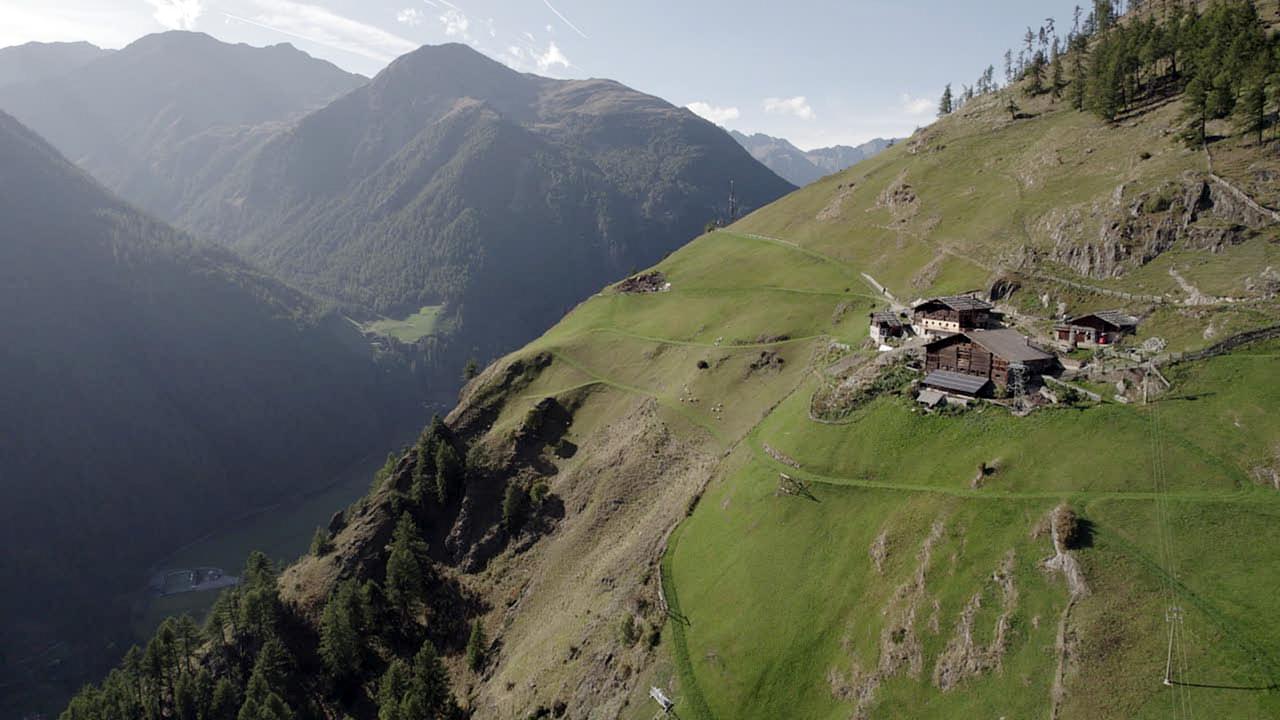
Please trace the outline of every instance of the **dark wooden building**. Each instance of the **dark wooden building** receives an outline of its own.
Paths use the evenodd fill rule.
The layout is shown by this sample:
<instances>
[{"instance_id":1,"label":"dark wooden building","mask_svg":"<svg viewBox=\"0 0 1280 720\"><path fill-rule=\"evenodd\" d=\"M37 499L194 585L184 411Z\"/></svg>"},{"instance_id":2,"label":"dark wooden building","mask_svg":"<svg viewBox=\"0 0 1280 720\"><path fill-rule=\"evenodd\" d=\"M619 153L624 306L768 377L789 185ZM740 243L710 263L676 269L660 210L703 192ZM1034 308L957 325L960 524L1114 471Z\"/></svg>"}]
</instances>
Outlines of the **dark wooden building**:
<instances>
[{"instance_id":1,"label":"dark wooden building","mask_svg":"<svg viewBox=\"0 0 1280 720\"><path fill-rule=\"evenodd\" d=\"M1097 312L1069 319L1055 326L1054 330L1057 341L1067 347L1090 346L1105 346L1113 344L1125 336L1135 333L1138 325L1137 319L1114 310Z\"/></svg>"},{"instance_id":2,"label":"dark wooden building","mask_svg":"<svg viewBox=\"0 0 1280 720\"><path fill-rule=\"evenodd\" d=\"M920 384L927 389L931 389L948 396L975 397L991 397L993 389L993 382L985 377L945 370L933 370L927 374ZM929 395L920 400L929 405L935 404Z\"/></svg>"},{"instance_id":3,"label":"dark wooden building","mask_svg":"<svg viewBox=\"0 0 1280 720\"><path fill-rule=\"evenodd\" d=\"M959 333L967 330L988 328L998 323L999 315L993 311L993 305L976 297L966 296L953 296L926 300L913 307L913 321L917 334L935 336Z\"/></svg>"},{"instance_id":4,"label":"dark wooden building","mask_svg":"<svg viewBox=\"0 0 1280 720\"><path fill-rule=\"evenodd\" d=\"M1028 338L1011 329L972 330L935 340L926 346L925 372L944 371L986 378L998 387L1008 386L1010 367L1022 364L1033 377L1052 371L1056 364L1056 356L1031 345Z\"/></svg>"},{"instance_id":5,"label":"dark wooden building","mask_svg":"<svg viewBox=\"0 0 1280 720\"><path fill-rule=\"evenodd\" d=\"M903 323L895 313L888 311L879 311L871 313L869 331L871 338L880 343L892 338L900 338L906 333Z\"/></svg>"}]
</instances>

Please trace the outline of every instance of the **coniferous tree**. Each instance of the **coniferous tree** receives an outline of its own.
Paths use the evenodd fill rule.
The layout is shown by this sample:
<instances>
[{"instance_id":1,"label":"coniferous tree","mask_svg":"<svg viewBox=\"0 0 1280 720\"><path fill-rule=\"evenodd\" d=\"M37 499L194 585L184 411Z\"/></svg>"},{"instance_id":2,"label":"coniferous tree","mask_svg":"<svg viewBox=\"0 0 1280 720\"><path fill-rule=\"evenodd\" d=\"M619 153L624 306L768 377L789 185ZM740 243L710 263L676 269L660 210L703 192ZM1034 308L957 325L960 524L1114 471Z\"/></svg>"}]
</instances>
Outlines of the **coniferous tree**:
<instances>
[{"instance_id":1,"label":"coniferous tree","mask_svg":"<svg viewBox=\"0 0 1280 720\"><path fill-rule=\"evenodd\" d=\"M415 704L425 710L425 715L407 715L406 719L416 717L448 718L456 714L456 707L452 693L448 683L448 675L433 644L427 639L413 661L413 670L406 697L406 702Z\"/></svg>"},{"instance_id":2,"label":"coniferous tree","mask_svg":"<svg viewBox=\"0 0 1280 720\"><path fill-rule=\"evenodd\" d=\"M523 486L517 482L509 482L505 491L503 505L503 523L509 533L514 533L519 530L524 521L529 503L529 495Z\"/></svg>"},{"instance_id":3,"label":"coniferous tree","mask_svg":"<svg viewBox=\"0 0 1280 720\"><path fill-rule=\"evenodd\" d=\"M284 698L285 687L294 672L292 660L279 640L272 638L262 645L246 688L244 701L237 716L237 720L290 720L295 716L293 711Z\"/></svg>"},{"instance_id":4,"label":"coniferous tree","mask_svg":"<svg viewBox=\"0 0 1280 720\"><path fill-rule=\"evenodd\" d=\"M436 500L443 505L455 499L460 496L465 476L465 468L463 460L449 442L443 441L438 444L435 457L436 475Z\"/></svg>"},{"instance_id":5,"label":"coniferous tree","mask_svg":"<svg viewBox=\"0 0 1280 720\"><path fill-rule=\"evenodd\" d=\"M1197 76L1189 82L1184 94L1184 101L1182 115L1184 126L1180 136L1189 147L1199 147L1206 142L1206 128L1208 117L1208 92L1203 80Z\"/></svg>"},{"instance_id":6,"label":"coniferous tree","mask_svg":"<svg viewBox=\"0 0 1280 720\"><path fill-rule=\"evenodd\" d=\"M408 692L411 674L409 667L402 659L396 658L390 664L380 680L377 699L378 707L378 720L410 720L401 713L401 704Z\"/></svg>"},{"instance_id":7,"label":"coniferous tree","mask_svg":"<svg viewBox=\"0 0 1280 720\"><path fill-rule=\"evenodd\" d=\"M945 87L939 103L938 112L938 116L941 117L951 114L954 109L954 103L951 85L949 82Z\"/></svg>"},{"instance_id":8,"label":"coniferous tree","mask_svg":"<svg viewBox=\"0 0 1280 720\"><path fill-rule=\"evenodd\" d=\"M473 621L471 631L466 648L466 661L469 668L474 672L479 672L484 663L485 639L482 625L478 617Z\"/></svg>"},{"instance_id":9,"label":"coniferous tree","mask_svg":"<svg viewBox=\"0 0 1280 720\"><path fill-rule=\"evenodd\" d=\"M426 547L420 536L415 522L408 513L403 513L394 532L387 563L384 590L388 603L400 614L402 621L407 622L411 619L425 591L425 582L422 565L426 552Z\"/></svg>"},{"instance_id":10,"label":"coniferous tree","mask_svg":"<svg viewBox=\"0 0 1280 720\"><path fill-rule=\"evenodd\" d=\"M224 676L220 678L215 685L206 716L206 720L235 720L241 703L238 692L230 679Z\"/></svg>"},{"instance_id":11,"label":"coniferous tree","mask_svg":"<svg viewBox=\"0 0 1280 720\"><path fill-rule=\"evenodd\" d=\"M1061 99L1062 91L1065 86L1065 81L1062 56L1058 51L1057 43L1055 39L1050 85L1051 99L1056 102Z\"/></svg>"},{"instance_id":12,"label":"coniferous tree","mask_svg":"<svg viewBox=\"0 0 1280 720\"><path fill-rule=\"evenodd\" d=\"M1085 110L1087 80L1085 60L1085 54L1087 50L1087 42L1080 36L1074 44L1071 54L1072 70L1072 77L1070 85L1070 101L1073 108L1078 111Z\"/></svg>"},{"instance_id":13,"label":"coniferous tree","mask_svg":"<svg viewBox=\"0 0 1280 720\"><path fill-rule=\"evenodd\" d=\"M1036 52L1030 62L1027 69L1026 76L1029 80L1027 88L1027 93L1033 96L1038 95L1044 92L1045 62L1044 56L1040 53Z\"/></svg>"},{"instance_id":14,"label":"coniferous tree","mask_svg":"<svg viewBox=\"0 0 1280 720\"><path fill-rule=\"evenodd\" d=\"M1256 134L1258 144L1262 145L1264 138L1263 134L1266 127L1267 96L1266 89L1266 76L1260 68L1244 82L1236 108L1234 120L1237 128L1243 134Z\"/></svg>"},{"instance_id":15,"label":"coniferous tree","mask_svg":"<svg viewBox=\"0 0 1280 720\"><path fill-rule=\"evenodd\" d=\"M323 664L330 678L340 687L358 679L363 668L364 654L361 622L363 613L360 596L354 580L346 580L340 583L326 605L321 618L319 652Z\"/></svg>"},{"instance_id":16,"label":"coniferous tree","mask_svg":"<svg viewBox=\"0 0 1280 720\"><path fill-rule=\"evenodd\" d=\"M329 553L333 548L333 546L329 532L324 528L317 526L310 545L310 551L312 555L320 557Z\"/></svg>"},{"instance_id":17,"label":"coniferous tree","mask_svg":"<svg viewBox=\"0 0 1280 720\"><path fill-rule=\"evenodd\" d=\"M479 374L480 368L478 361L473 357L468 359L464 367L462 375L464 382L472 380Z\"/></svg>"}]
</instances>

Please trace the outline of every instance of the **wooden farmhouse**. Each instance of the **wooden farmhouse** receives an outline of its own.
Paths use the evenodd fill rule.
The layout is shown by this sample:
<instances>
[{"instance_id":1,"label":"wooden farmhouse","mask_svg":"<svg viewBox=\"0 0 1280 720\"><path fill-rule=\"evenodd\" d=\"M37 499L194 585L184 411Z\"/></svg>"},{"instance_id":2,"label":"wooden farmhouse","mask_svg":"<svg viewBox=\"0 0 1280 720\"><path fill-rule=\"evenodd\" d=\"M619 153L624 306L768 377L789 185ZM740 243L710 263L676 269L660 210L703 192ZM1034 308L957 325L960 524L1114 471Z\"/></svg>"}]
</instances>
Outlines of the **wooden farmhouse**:
<instances>
[{"instance_id":1,"label":"wooden farmhouse","mask_svg":"<svg viewBox=\"0 0 1280 720\"><path fill-rule=\"evenodd\" d=\"M1136 332L1138 322L1136 318L1123 314L1117 310L1097 312L1069 319L1062 323L1055 325L1054 331L1057 342L1072 349L1080 346L1097 347L1112 345L1125 336Z\"/></svg>"},{"instance_id":2,"label":"wooden farmhouse","mask_svg":"<svg viewBox=\"0 0 1280 720\"><path fill-rule=\"evenodd\" d=\"M937 339L926 346L925 372L929 374L939 371L988 379L997 388L1007 387L1009 381L1010 369L1017 365L1025 366L1029 377L1043 375L1056 367L1056 356L1031 345L1029 339L1012 329L972 330Z\"/></svg>"},{"instance_id":3,"label":"wooden farmhouse","mask_svg":"<svg viewBox=\"0 0 1280 720\"><path fill-rule=\"evenodd\" d=\"M902 338L906 331L904 325L895 313L888 311L877 311L870 314L870 337L881 344L890 339Z\"/></svg>"},{"instance_id":4,"label":"wooden farmhouse","mask_svg":"<svg viewBox=\"0 0 1280 720\"><path fill-rule=\"evenodd\" d=\"M926 300L913 307L913 322L917 335L939 337L971 330L988 328L998 324L1001 315L993 311L993 305L976 297L966 296L953 296Z\"/></svg>"}]
</instances>

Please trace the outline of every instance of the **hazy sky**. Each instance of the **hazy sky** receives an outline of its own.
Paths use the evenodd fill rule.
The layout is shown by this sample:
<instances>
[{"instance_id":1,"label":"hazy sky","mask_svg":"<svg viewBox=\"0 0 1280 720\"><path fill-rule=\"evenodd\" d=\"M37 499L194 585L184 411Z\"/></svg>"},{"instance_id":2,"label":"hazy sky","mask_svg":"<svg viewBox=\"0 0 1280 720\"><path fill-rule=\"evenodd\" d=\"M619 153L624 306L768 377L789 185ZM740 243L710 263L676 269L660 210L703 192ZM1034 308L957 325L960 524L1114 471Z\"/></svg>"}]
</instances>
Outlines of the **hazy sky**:
<instances>
[{"instance_id":1,"label":"hazy sky","mask_svg":"<svg viewBox=\"0 0 1280 720\"><path fill-rule=\"evenodd\" d=\"M355 72L373 75L395 57L425 43L463 42L518 69L558 77L609 77L683 105L733 129L783 136L806 148L906 134L933 117L937 98L945 82L970 82L990 63L1000 68L1004 49L1018 44L1028 25L1037 27L1051 15L1065 32L1075 1L1063 0L657 0L624 3L615 0L0 0L0 47L29 41L84 40L116 49L145 34L168 29L199 30L226 41L263 45L286 42Z\"/></svg>"}]
</instances>

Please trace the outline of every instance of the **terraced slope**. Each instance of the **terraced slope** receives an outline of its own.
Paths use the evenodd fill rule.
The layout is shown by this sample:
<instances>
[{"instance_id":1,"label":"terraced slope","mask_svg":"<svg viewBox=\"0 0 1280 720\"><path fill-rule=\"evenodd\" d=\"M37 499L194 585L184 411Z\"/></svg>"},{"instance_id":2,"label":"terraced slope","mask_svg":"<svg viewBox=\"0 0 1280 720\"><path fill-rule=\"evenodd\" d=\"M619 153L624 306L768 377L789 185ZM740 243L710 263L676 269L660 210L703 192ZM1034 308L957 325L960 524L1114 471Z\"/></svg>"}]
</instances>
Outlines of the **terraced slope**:
<instances>
[{"instance_id":1,"label":"terraced slope","mask_svg":"<svg viewBox=\"0 0 1280 720\"><path fill-rule=\"evenodd\" d=\"M338 580L384 578L387 540L402 509L421 526L433 565L458 590L427 598L427 630L438 634L459 696L477 718L653 718L649 687L662 686L683 718L1065 718L1270 717L1280 712L1276 521L1280 518L1280 341L1276 337L1280 234L1270 211L1280 194L1274 157L1234 138L1212 144L1214 175L1205 152L1184 150L1169 131L1177 108L1161 106L1113 125L1031 100L1015 122L998 95L975 103L868 162L787 196L729 228L697 239L639 277L590 297L534 343L492 365L466 387L447 424L467 456L463 495L437 503L412 490L426 460L409 451L342 521L331 552L299 561L281 577L280 593L300 618L315 623ZM908 394L910 370L866 345L868 313L918 296L988 290L1018 329L1042 337L1057 314L1116 307L1141 318L1141 361L1111 357L1106 374L1078 381L1104 402L1043 407L1021 418L994 404L959 413L923 414ZM468 621L479 621L489 641L477 673L463 661ZM371 717L372 681L341 711Z\"/></svg>"},{"instance_id":2,"label":"terraced slope","mask_svg":"<svg viewBox=\"0 0 1280 720\"><path fill-rule=\"evenodd\" d=\"M1266 620L1274 615L1276 487L1280 344L1263 342L1204 360L1175 363L1175 353L1202 349L1236 333L1273 325L1279 316L1268 268L1280 265L1275 224L1255 216L1207 171L1205 153L1186 151L1165 135L1174 109L1162 108L1116 127L1045 105L1029 120L1010 121L998 97L937 124L874 160L782 199L726 230L702 237L657 266L670 290L640 295L608 290L582 304L543 338L489 370L469 388L451 422L492 452L527 434L533 407L551 397L572 413L564 437L577 451L566 459L546 450L541 478L566 509L551 533L466 574L493 604L484 621L499 634L500 658L483 678L461 673L481 717L503 717L565 701L572 716L650 717L649 685L668 688L682 717L1166 717L1183 709L1257 718L1277 712L1280 635ZM810 403L841 356L865 363L866 313L891 304L878 283L897 299L996 287L1017 324L1032 334L1045 330L1054 314L1119 306L1144 318L1136 345L1159 336L1169 388L1147 405L1111 401L1083 408L1048 407L1020 419L993 405L956 416L922 415L909 398L891 392L858 404L837 424L813 419ZM1223 181L1265 197L1270 161L1248 146L1225 140L1212 151L1235 171ZM1078 534L1055 545L1051 511L1064 504L1080 518ZM1180 608L1171 674L1178 685L1165 687L1170 607ZM634 628L662 628L656 649L618 629L628 615ZM1169 241L1152 230L1163 222L1178 227Z\"/></svg>"}]
</instances>

